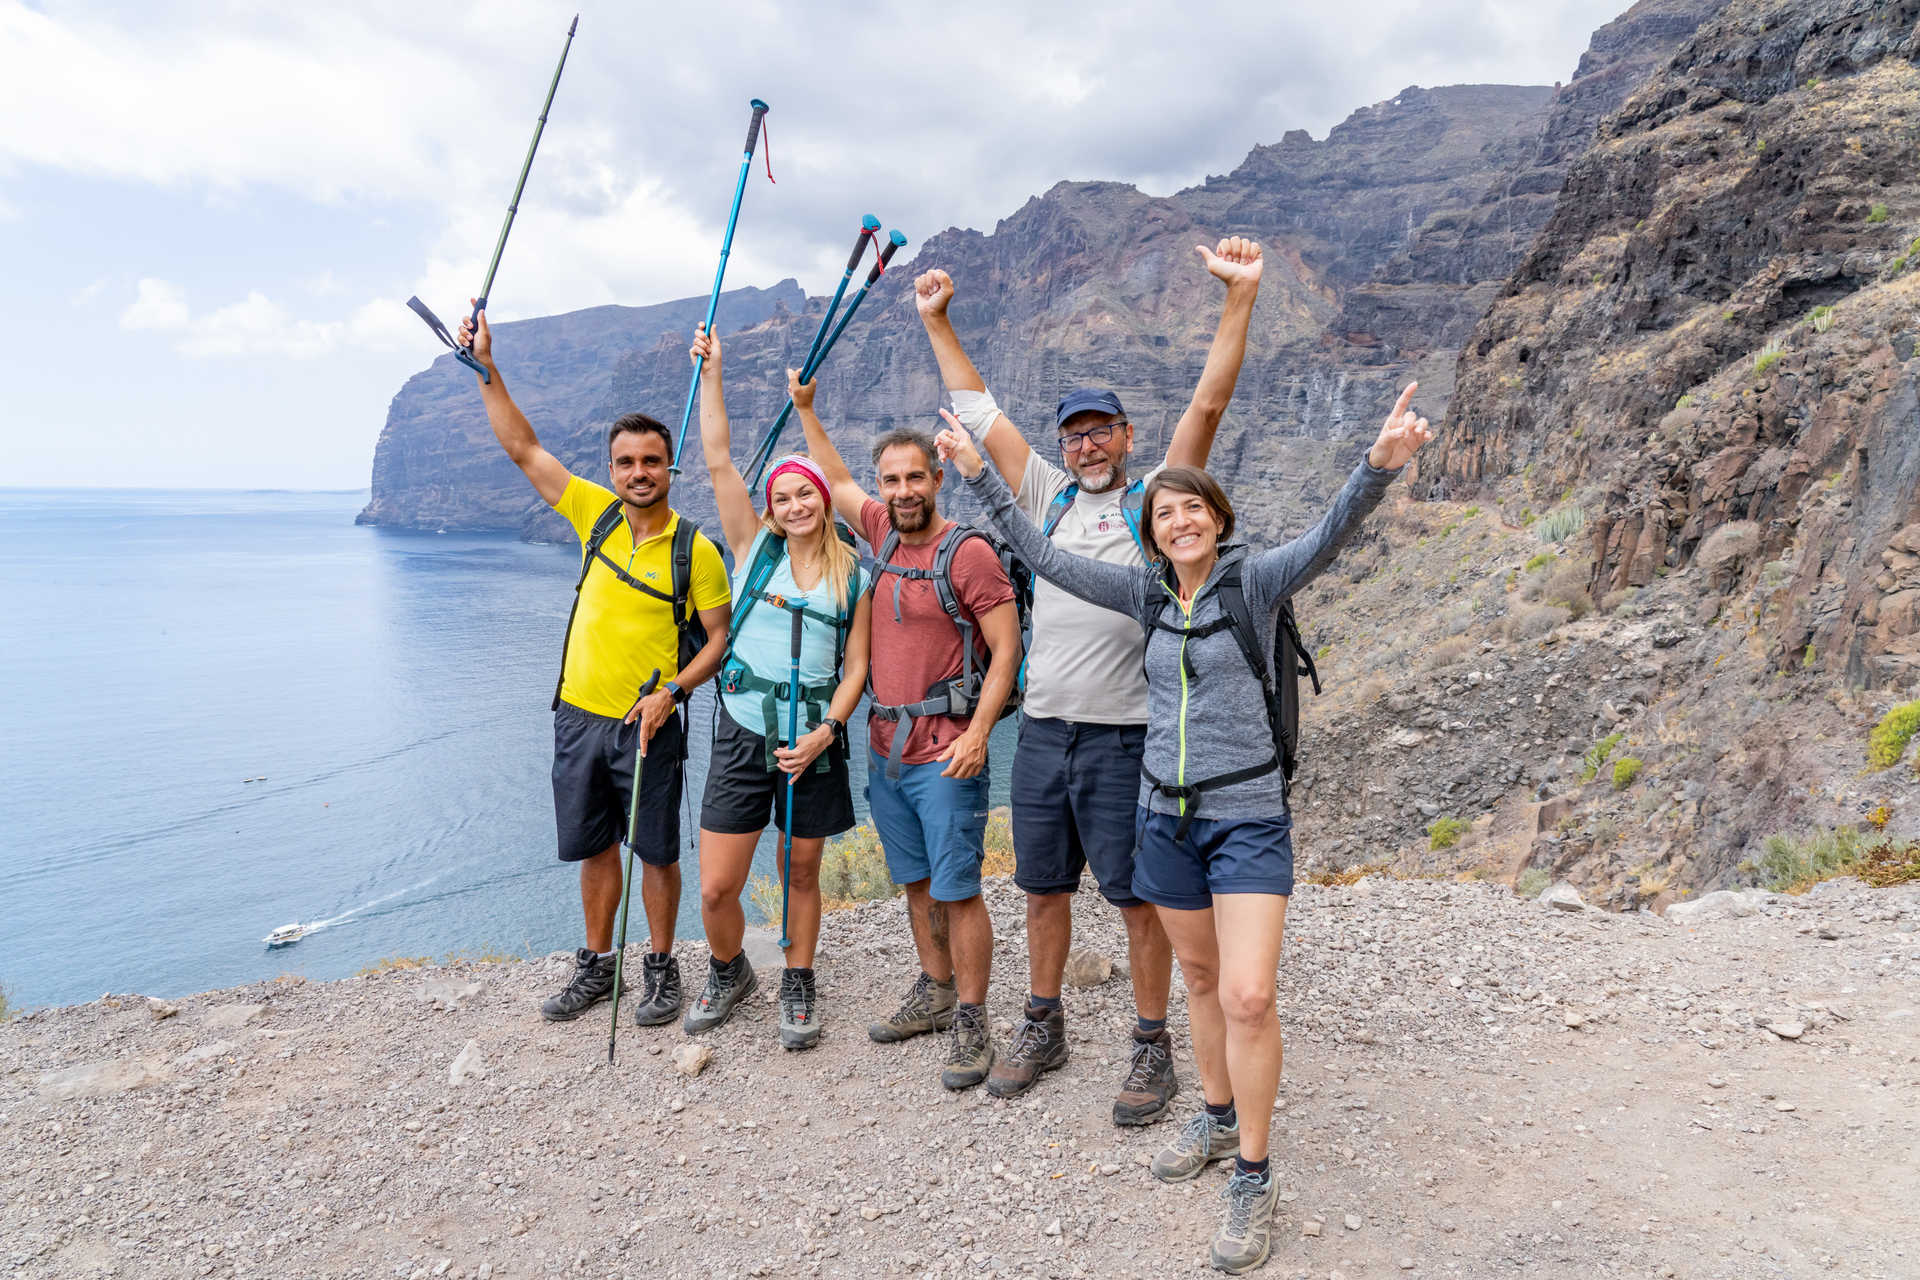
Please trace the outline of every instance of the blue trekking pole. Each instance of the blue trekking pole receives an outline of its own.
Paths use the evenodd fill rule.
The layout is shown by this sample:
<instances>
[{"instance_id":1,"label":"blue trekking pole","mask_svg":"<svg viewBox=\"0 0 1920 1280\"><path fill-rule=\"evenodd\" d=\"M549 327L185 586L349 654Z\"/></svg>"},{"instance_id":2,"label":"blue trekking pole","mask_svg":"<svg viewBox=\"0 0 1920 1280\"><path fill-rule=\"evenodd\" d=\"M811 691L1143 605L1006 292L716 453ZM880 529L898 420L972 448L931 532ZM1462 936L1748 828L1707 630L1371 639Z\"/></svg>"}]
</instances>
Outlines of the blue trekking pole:
<instances>
[{"instance_id":1,"label":"blue trekking pole","mask_svg":"<svg viewBox=\"0 0 1920 1280\"><path fill-rule=\"evenodd\" d=\"M630 799L629 829L627 833L624 884L617 943L615 950L616 962L612 1002L612 1023L609 1036L608 1055L609 1066L613 1065L618 1023L618 1011L622 988L623 966L633 875L634 845L637 839L637 817L644 759L636 723L636 750ZM653 692L660 679L659 669L655 668L639 690L638 699L643 699Z\"/></svg>"},{"instance_id":2,"label":"blue trekking pole","mask_svg":"<svg viewBox=\"0 0 1920 1280\"><path fill-rule=\"evenodd\" d=\"M842 277L812 340L802 367L810 367L828 334L847 288L864 255L868 243L879 231L881 224L874 215L863 215L861 230Z\"/></svg>"},{"instance_id":3,"label":"blue trekking pole","mask_svg":"<svg viewBox=\"0 0 1920 1280\"><path fill-rule=\"evenodd\" d=\"M794 788L797 774L788 772L786 782L784 849L782 871L782 918L780 942L783 951L791 945L788 929L788 905L790 893L791 864L794 818ZM792 632L787 745L790 750L797 745L802 633L804 612L795 607L792 612Z\"/></svg>"},{"instance_id":4,"label":"blue trekking pole","mask_svg":"<svg viewBox=\"0 0 1920 1280\"><path fill-rule=\"evenodd\" d=\"M742 160L704 323L705 331L712 335L717 306L751 164L768 104L756 97L750 103L752 110ZM679 459L692 413L704 359L696 357L670 469L675 475L680 472Z\"/></svg>"},{"instance_id":5,"label":"blue trekking pole","mask_svg":"<svg viewBox=\"0 0 1920 1280\"><path fill-rule=\"evenodd\" d=\"M478 317L486 307L501 259L533 161L578 23L577 13L571 25L537 122L536 127L508 208L484 282L474 303L470 321L477 332ZM490 383L490 373L472 354L471 346L458 343L440 319L415 295L406 303L453 352L459 362L474 370L484 383Z\"/></svg>"},{"instance_id":6,"label":"blue trekking pole","mask_svg":"<svg viewBox=\"0 0 1920 1280\"><path fill-rule=\"evenodd\" d=\"M858 310L871 287L880 279L897 250L907 244L907 238L898 229L889 232L889 242L884 246L861 288L857 292L826 341L801 370L800 379L802 383L810 381ZM761 473L773 456L779 437L794 409L794 402L789 398L773 425L749 460L747 483L750 490L759 484Z\"/></svg>"}]
</instances>

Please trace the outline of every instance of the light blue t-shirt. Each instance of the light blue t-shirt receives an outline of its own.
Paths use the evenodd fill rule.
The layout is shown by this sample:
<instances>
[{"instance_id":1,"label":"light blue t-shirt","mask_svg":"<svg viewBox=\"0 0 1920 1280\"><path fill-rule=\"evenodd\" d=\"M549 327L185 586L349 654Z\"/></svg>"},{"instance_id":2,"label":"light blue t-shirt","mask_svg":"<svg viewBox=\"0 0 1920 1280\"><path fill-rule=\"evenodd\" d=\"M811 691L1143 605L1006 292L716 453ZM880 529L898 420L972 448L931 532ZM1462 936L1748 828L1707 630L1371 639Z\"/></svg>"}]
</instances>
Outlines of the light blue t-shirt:
<instances>
[{"instance_id":1,"label":"light blue t-shirt","mask_svg":"<svg viewBox=\"0 0 1920 1280\"><path fill-rule=\"evenodd\" d=\"M733 643L732 655L761 678L784 683L791 675L791 612L763 600L755 600ZM800 685L838 685L839 673L834 663L838 641L835 627L810 615L803 618ZM809 591L801 591L793 578L791 559L782 555L763 591L782 597L826 618L840 614L832 584L825 576ZM767 736L763 693L721 693L727 714L748 731ZM754 557L750 553L736 566L732 579L735 612L746 606L745 578ZM849 618L867 583L864 573L856 564L845 611ZM784 742L787 729L788 703L777 699L777 736ZM800 713L802 733L807 731L808 710L803 702ZM823 713L830 694L821 699Z\"/></svg>"}]
</instances>

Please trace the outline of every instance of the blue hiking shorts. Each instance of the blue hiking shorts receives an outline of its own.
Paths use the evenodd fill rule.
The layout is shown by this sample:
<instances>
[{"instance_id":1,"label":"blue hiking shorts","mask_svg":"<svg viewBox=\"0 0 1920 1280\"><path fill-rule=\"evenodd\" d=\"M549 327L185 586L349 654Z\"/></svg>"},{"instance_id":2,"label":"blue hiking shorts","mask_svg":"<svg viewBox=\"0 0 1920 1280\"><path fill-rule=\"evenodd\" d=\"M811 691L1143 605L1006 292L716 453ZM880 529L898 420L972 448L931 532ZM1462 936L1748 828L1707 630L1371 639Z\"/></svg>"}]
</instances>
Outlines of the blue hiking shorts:
<instances>
[{"instance_id":1,"label":"blue hiking shorts","mask_svg":"<svg viewBox=\"0 0 1920 1280\"><path fill-rule=\"evenodd\" d=\"M1290 897L1294 883L1294 858L1290 840L1291 816L1218 820L1194 819L1184 840L1174 839L1181 817L1137 807L1139 833L1132 886L1139 898L1163 908L1200 911L1211 907L1214 894L1253 893Z\"/></svg>"},{"instance_id":2,"label":"blue hiking shorts","mask_svg":"<svg viewBox=\"0 0 1920 1280\"><path fill-rule=\"evenodd\" d=\"M981 892L981 867L988 814L989 771L985 767L974 779L943 778L944 761L902 766L898 779L886 777L887 760L870 749L866 795L871 816L882 843L889 874L900 885L929 881L931 896L939 902L967 901Z\"/></svg>"},{"instance_id":3,"label":"blue hiking shorts","mask_svg":"<svg viewBox=\"0 0 1920 1280\"><path fill-rule=\"evenodd\" d=\"M1012 777L1011 796L1016 885L1031 895L1075 893L1084 868L1090 867L1103 896L1114 906L1125 908L1141 905L1132 888L1136 832L1135 813L1146 727L1081 723L1056 718L1022 718Z\"/></svg>"}]
</instances>

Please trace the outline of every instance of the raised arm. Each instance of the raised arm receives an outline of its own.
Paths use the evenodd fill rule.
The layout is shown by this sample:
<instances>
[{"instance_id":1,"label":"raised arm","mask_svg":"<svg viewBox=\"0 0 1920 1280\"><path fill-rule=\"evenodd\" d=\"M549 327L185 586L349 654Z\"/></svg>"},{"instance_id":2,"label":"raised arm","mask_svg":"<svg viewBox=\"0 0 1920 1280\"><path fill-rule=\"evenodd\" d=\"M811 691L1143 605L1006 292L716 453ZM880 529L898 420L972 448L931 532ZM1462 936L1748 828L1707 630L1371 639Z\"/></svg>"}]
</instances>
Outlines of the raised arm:
<instances>
[{"instance_id":1,"label":"raised arm","mask_svg":"<svg viewBox=\"0 0 1920 1280\"><path fill-rule=\"evenodd\" d=\"M970 421L966 403L969 397L981 397L991 407L991 400L985 397L985 383L964 350L948 316L948 306L956 292L949 274L936 268L920 275L915 281L916 305L930 340L944 383L969 430L977 433L997 469L1007 480L1017 498L1031 450L1016 426L995 406L984 415L990 419L984 423Z\"/></svg>"},{"instance_id":2,"label":"raised arm","mask_svg":"<svg viewBox=\"0 0 1920 1280\"><path fill-rule=\"evenodd\" d=\"M721 367L722 359L717 335L709 335L700 323L689 356L705 362L701 367L700 411L701 441L713 488L722 531L737 563L745 557L760 526L747 487L730 455L730 425L725 405Z\"/></svg>"},{"instance_id":3,"label":"raised arm","mask_svg":"<svg viewBox=\"0 0 1920 1280\"><path fill-rule=\"evenodd\" d=\"M1204 246L1195 246L1210 273L1226 285L1226 298L1216 332L1192 400L1176 426L1165 460L1167 465L1206 466L1220 422L1231 401L1244 356L1250 322L1263 268L1262 252L1258 242L1239 237L1227 237L1212 252Z\"/></svg>"},{"instance_id":4,"label":"raised arm","mask_svg":"<svg viewBox=\"0 0 1920 1280\"><path fill-rule=\"evenodd\" d=\"M788 389L803 428L809 455L822 469L829 482L831 499L836 510L858 533L860 514L869 498L856 482L813 408L817 382L800 383L798 370L788 369Z\"/></svg>"},{"instance_id":5,"label":"raised arm","mask_svg":"<svg viewBox=\"0 0 1920 1280\"><path fill-rule=\"evenodd\" d=\"M1037 574L1084 601L1134 617L1142 616L1147 571L1138 567L1095 560L1062 551L1015 506L1012 493L998 473L987 466L953 415L943 413L950 425L935 440L942 460L955 464L996 529L1018 557Z\"/></svg>"},{"instance_id":6,"label":"raised arm","mask_svg":"<svg viewBox=\"0 0 1920 1280\"><path fill-rule=\"evenodd\" d=\"M1418 383L1410 383L1403 391L1365 460L1358 464L1324 516L1308 532L1280 546L1249 556L1244 572L1249 592L1276 603L1293 595L1331 563L1343 543L1380 501L1389 485L1422 444L1431 439L1426 418L1418 417L1409 407Z\"/></svg>"},{"instance_id":7,"label":"raised arm","mask_svg":"<svg viewBox=\"0 0 1920 1280\"><path fill-rule=\"evenodd\" d=\"M489 371L490 381L476 379L491 428L508 456L525 474L543 500L550 506L558 504L571 477L567 468L541 445L528 420L509 395L499 370L492 359L490 327L485 312L480 311L477 332L470 317L461 322L459 338L463 344L471 344L473 356Z\"/></svg>"}]
</instances>

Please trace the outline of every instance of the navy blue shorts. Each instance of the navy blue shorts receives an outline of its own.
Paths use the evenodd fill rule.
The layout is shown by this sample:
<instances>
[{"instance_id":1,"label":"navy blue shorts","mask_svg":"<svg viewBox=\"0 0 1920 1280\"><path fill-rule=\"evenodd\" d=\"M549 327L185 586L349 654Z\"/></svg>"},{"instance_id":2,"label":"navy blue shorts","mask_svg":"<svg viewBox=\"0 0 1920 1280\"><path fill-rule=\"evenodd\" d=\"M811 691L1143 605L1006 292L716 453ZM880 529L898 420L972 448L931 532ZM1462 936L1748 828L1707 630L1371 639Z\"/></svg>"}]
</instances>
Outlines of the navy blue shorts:
<instances>
[{"instance_id":1,"label":"navy blue shorts","mask_svg":"<svg viewBox=\"0 0 1920 1280\"><path fill-rule=\"evenodd\" d=\"M1117 907L1133 907L1143 902L1133 891L1136 832L1135 816L1146 727L1090 724L1050 718L1022 719L1013 769L1011 801L1016 884L1026 892L1039 895L1073 893L1079 886L1082 870L1090 866L1103 897Z\"/></svg>"},{"instance_id":2,"label":"navy blue shorts","mask_svg":"<svg viewBox=\"0 0 1920 1280\"><path fill-rule=\"evenodd\" d=\"M1256 893L1288 897L1293 891L1294 873L1290 816L1217 820L1193 819L1185 840L1174 839L1181 818L1138 807L1139 836L1132 888L1143 899L1161 907L1182 910L1210 909L1213 894Z\"/></svg>"},{"instance_id":3,"label":"navy blue shorts","mask_svg":"<svg viewBox=\"0 0 1920 1280\"><path fill-rule=\"evenodd\" d=\"M590 858L627 838L638 727L561 702L554 715L554 757L552 779L560 860L570 862ZM650 741L642 775L634 853L646 864L664 866L675 864L680 856L680 810L686 741L681 716L676 713L663 722Z\"/></svg>"}]
</instances>

